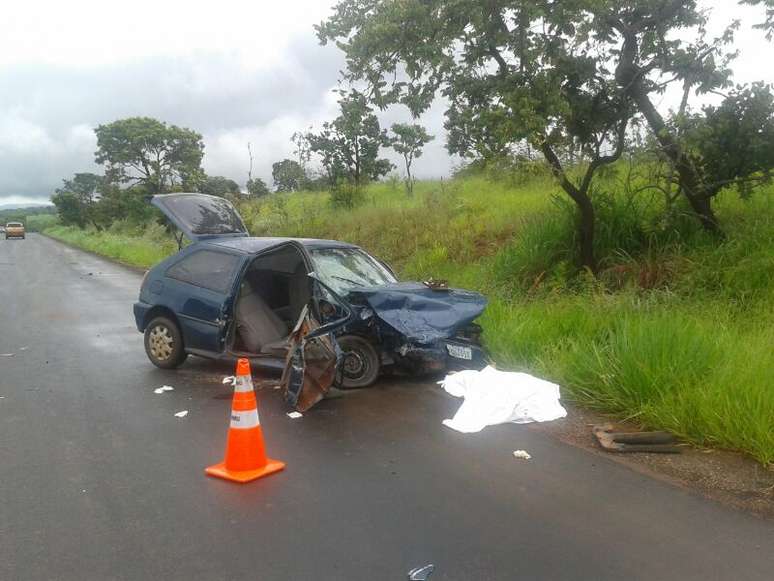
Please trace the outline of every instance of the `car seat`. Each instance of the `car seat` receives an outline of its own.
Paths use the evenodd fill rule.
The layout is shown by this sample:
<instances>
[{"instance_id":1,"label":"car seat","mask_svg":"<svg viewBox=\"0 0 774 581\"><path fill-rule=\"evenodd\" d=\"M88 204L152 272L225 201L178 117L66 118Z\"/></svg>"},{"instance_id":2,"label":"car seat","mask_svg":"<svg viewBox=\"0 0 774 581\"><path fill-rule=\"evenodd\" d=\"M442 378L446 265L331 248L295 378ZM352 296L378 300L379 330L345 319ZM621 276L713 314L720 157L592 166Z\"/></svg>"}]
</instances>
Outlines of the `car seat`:
<instances>
[{"instance_id":1,"label":"car seat","mask_svg":"<svg viewBox=\"0 0 774 581\"><path fill-rule=\"evenodd\" d=\"M250 353L274 354L285 350L288 333L288 326L276 315L259 294L255 292L249 283L243 283L235 311L237 330L244 346Z\"/></svg>"}]
</instances>

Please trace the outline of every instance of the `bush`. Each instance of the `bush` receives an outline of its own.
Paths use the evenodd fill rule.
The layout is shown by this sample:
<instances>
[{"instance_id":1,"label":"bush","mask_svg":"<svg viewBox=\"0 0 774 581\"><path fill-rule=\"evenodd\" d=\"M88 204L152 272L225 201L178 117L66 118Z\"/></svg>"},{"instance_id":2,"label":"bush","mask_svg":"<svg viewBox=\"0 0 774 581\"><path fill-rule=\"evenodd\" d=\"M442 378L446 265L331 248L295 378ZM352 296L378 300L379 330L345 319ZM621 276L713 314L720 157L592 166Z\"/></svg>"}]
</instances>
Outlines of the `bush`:
<instances>
[{"instance_id":1,"label":"bush","mask_svg":"<svg viewBox=\"0 0 774 581\"><path fill-rule=\"evenodd\" d=\"M331 191L330 200L333 207L337 209L352 209L360 205L364 202L365 198L364 192L362 188L354 184L347 182L339 182L335 188Z\"/></svg>"}]
</instances>

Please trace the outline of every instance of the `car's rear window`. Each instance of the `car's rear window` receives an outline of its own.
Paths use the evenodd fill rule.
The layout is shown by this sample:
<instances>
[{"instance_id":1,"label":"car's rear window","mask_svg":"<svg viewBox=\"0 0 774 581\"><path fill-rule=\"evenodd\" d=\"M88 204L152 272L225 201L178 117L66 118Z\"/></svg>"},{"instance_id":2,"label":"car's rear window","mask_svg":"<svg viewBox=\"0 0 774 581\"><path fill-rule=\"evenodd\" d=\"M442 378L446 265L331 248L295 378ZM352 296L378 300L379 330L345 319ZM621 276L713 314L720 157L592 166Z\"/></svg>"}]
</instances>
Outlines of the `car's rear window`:
<instances>
[{"instance_id":1,"label":"car's rear window","mask_svg":"<svg viewBox=\"0 0 774 581\"><path fill-rule=\"evenodd\" d=\"M189 255L168 269L166 275L177 280L222 293L227 291L231 286L234 280L234 276L239 260L238 256L224 253L206 250L201 250Z\"/></svg>"},{"instance_id":2,"label":"car's rear window","mask_svg":"<svg viewBox=\"0 0 774 581\"><path fill-rule=\"evenodd\" d=\"M195 235L219 235L239 233L245 233L246 229L239 215L229 201L225 199L211 196L182 194L168 196L163 199L163 205L180 221L181 225Z\"/></svg>"},{"instance_id":3,"label":"car's rear window","mask_svg":"<svg viewBox=\"0 0 774 581\"><path fill-rule=\"evenodd\" d=\"M6 227L22 227L23 225L22 223L14 222L9 222Z\"/></svg>"}]
</instances>

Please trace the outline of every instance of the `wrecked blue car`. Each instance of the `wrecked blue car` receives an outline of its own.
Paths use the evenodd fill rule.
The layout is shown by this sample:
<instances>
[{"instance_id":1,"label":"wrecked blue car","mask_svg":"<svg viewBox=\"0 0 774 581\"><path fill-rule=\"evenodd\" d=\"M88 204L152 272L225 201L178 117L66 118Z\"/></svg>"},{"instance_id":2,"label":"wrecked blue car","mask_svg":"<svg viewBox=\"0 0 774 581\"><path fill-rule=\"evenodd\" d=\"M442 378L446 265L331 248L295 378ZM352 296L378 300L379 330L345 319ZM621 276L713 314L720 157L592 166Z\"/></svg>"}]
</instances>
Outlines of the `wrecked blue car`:
<instances>
[{"instance_id":1,"label":"wrecked blue car","mask_svg":"<svg viewBox=\"0 0 774 581\"><path fill-rule=\"evenodd\" d=\"M475 319L483 312L487 301L481 294L432 284L399 282L390 268L355 245L326 240L250 237L239 214L227 199L193 193L155 195L151 200L192 243L151 269L144 278L134 310L137 328L144 334L147 357L159 368L173 368L182 364L188 355L230 360L243 356L260 366L286 369L285 377L293 376L289 368L295 364L295 389L299 391L310 361L315 360L318 389L324 393L333 383L345 388L369 387L382 372L393 370L409 373L438 372L457 367L481 367L485 363ZM313 340L317 340L315 355L303 358L304 349L312 349Z\"/></svg>"}]
</instances>

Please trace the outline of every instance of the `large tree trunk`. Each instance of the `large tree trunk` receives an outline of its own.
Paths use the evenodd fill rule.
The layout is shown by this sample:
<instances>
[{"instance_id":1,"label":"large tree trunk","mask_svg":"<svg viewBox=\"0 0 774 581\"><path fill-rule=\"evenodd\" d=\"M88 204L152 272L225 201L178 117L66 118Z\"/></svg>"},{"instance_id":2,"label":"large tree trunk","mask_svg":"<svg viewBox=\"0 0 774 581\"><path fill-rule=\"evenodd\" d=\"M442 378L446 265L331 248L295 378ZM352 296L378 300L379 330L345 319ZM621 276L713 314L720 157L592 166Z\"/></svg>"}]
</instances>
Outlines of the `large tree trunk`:
<instances>
[{"instance_id":1,"label":"large tree trunk","mask_svg":"<svg viewBox=\"0 0 774 581\"><path fill-rule=\"evenodd\" d=\"M661 115L655 108L644 89L639 85L634 91L634 99L663 150L677 171L682 189L691 207L706 230L715 233L720 233L719 224L711 205L711 196L704 186L702 177L695 165L683 152L681 146L669 130Z\"/></svg>"},{"instance_id":2,"label":"large tree trunk","mask_svg":"<svg viewBox=\"0 0 774 581\"><path fill-rule=\"evenodd\" d=\"M578 247L581 266L596 274L598 269L594 249L595 221L595 213L591 199L588 194L588 184L591 180L584 180L585 185L582 189L574 185L567 177L563 170L562 165L556 154L550 146L544 142L541 146L542 151L560 185L575 203L579 212L578 228L579 240Z\"/></svg>"},{"instance_id":3,"label":"large tree trunk","mask_svg":"<svg viewBox=\"0 0 774 581\"><path fill-rule=\"evenodd\" d=\"M711 205L711 193L707 189L700 171L684 152L677 138L672 133L651 101L643 80L643 72L635 62L637 53L637 36L628 28L622 27L620 31L624 38L620 61L616 70L616 82L629 94L646 120L650 128L678 175L682 190L694 212L705 229L716 234L721 234L718 222Z\"/></svg>"},{"instance_id":4,"label":"large tree trunk","mask_svg":"<svg viewBox=\"0 0 774 581\"><path fill-rule=\"evenodd\" d=\"M596 275L598 267L594 251L595 219L595 214L591 199L585 194L579 199L573 198L579 209L579 216L578 231L580 239L579 245L581 261L582 266L587 268Z\"/></svg>"}]
</instances>

